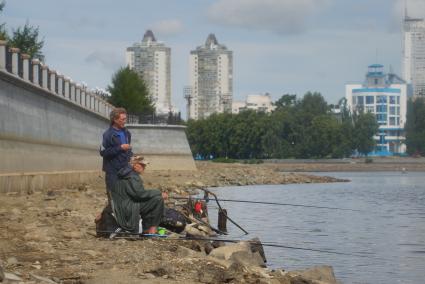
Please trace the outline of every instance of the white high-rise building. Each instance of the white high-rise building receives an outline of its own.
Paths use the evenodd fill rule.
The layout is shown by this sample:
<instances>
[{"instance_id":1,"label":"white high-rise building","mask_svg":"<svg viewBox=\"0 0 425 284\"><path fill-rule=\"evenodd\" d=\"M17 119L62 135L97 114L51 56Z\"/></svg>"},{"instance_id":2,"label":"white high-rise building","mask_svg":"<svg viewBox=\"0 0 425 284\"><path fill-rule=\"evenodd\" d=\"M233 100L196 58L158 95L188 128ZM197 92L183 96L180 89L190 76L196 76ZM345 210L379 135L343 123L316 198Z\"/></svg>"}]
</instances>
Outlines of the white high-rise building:
<instances>
[{"instance_id":1,"label":"white high-rise building","mask_svg":"<svg viewBox=\"0 0 425 284\"><path fill-rule=\"evenodd\" d=\"M404 19L403 32L403 45L402 72L404 80L411 85L414 96L425 96L425 23L424 19L413 18L407 17L407 12Z\"/></svg>"},{"instance_id":2,"label":"white high-rise building","mask_svg":"<svg viewBox=\"0 0 425 284\"><path fill-rule=\"evenodd\" d=\"M171 109L171 82L170 59L171 49L160 42L157 42L152 30L147 30L141 43L135 43L132 47L128 47L126 53L126 61L129 68L137 72L145 81L154 102L157 113L168 113Z\"/></svg>"},{"instance_id":3,"label":"white high-rise building","mask_svg":"<svg viewBox=\"0 0 425 284\"><path fill-rule=\"evenodd\" d=\"M210 34L207 39L204 45L198 47L194 50L190 52L189 67L189 86L191 91L188 100L190 102L188 112L191 119L200 119L205 118L214 113L231 112L233 87L233 56L232 51L228 50L224 45L219 44L214 34Z\"/></svg>"}]
</instances>

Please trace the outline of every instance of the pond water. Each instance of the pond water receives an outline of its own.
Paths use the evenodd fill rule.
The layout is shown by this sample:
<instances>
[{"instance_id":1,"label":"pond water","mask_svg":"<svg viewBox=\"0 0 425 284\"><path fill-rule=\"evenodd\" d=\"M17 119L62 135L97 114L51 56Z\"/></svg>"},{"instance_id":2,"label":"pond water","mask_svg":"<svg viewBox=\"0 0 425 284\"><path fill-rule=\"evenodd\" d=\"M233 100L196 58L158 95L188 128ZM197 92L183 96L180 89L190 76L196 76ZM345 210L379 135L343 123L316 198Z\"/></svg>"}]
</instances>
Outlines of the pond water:
<instances>
[{"instance_id":1,"label":"pond water","mask_svg":"<svg viewBox=\"0 0 425 284\"><path fill-rule=\"evenodd\" d=\"M344 283L425 283L425 173L373 172L340 172L336 173L314 173L318 175L324 175L352 180L344 183L246 186L240 187L212 188L219 198L298 204L355 209L360 211L335 210L329 209L225 202L221 202L222 206L228 210L228 215L251 234L246 236L228 221L229 238L250 238L257 236L264 242L273 242L288 246L319 250L327 250L351 255L344 255L313 251L265 247L265 251L269 267L274 268L296 269L324 264L333 266L337 278ZM217 209L214 202L210 201L209 212L212 224L216 224Z\"/></svg>"}]
</instances>

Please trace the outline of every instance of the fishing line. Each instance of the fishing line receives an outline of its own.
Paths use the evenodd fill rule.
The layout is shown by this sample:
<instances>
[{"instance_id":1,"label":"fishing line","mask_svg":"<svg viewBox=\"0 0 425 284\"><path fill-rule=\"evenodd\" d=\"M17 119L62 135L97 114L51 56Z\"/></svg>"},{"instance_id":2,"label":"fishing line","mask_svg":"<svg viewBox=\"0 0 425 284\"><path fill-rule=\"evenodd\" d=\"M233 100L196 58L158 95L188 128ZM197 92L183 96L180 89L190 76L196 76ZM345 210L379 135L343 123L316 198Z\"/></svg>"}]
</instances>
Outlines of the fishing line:
<instances>
[{"instance_id":1,"label":"fishing line","mask_svg":"<svg viewBox=\"0 0 425 284\"><path fill-rule=\"evenodd\" d=\"M322 209L340 210L349 211L362 212L362 210L334 207L321 206L307 205L301 204L283 203L273 202L253 201L246 200L226 199L217 199L218 201L227 202L243 203L258 204L270 205L287 206L300 207L304 207ZM187 200L190 198L188 197L169 197L171 198L179 200ZM204 200L204 198L192 198L190 199L199 200Z\"/></svg>"},{"instance_id":2,"label":"fishing line","mask_svg":"<svg viewBox=\"0 0 425 284\"><path fill-rule=\"evenodd\" d=\"M237 243L241 241L256 245L260 245L267 247L272 247L285 249L300 250L331 254L350 256L361 257L371 257L369 256L355 254L339 252L335 251L318 249L309 248L285 245L273 242L262 242L247 240L232 239L210 238L191 237L169 238L165 237L165 238L158 237L160 238L145 237L141 234L137 233L119 232L99 231L99 233L114 233L118 235L127 235L123 237L118 236L111 239L111 240L116 239L141 240L150 239L154 240L185 241L212 241L232 243Z\"/></svg>"}]
</instances>

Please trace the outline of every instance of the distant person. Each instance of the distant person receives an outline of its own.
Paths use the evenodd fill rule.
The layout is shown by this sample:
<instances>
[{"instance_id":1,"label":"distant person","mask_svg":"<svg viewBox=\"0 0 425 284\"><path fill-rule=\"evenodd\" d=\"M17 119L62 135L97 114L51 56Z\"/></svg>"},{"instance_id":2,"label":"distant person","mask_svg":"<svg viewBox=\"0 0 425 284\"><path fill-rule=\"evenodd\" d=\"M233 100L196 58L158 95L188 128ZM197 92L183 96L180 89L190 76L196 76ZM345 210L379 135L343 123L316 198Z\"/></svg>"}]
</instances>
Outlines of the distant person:
<instances>
[{"instance_id":1,"label":"distant person","mask_svg":"<svg viewBox=\"0 0 425 284\"><path fill-rule=\"evenodd\" d=\"M144 171L148 163L142 156L136 156L131 159L130 165L121 169L118 173L118 179L111 191L111 196L116 220L120 227L125 230L132 232L138 232L140 219L142 218L143 234L156 234L158 225L160 224L164 214L164 199L168 199L168 193L157 190L145 190L143 181L140 176Z\"/></svg>"},{"instance_id":2,"label":"distant person","mask_svg":"<svg viewBox=\"0 0 425 284\"><path fill-rule=\"evenodd\" d=\"M133 154L131 147L131 134L125 127L127 120L127 111L123 108L114 108L110 114L110 126L103 134L102 146L100 150L100 154L103 158L103 170L105 173L105 180L108 197L108 202L110 198L109 194L111 190L118 178L118 171L128 165Z\"/></svg>"}]
</instances>

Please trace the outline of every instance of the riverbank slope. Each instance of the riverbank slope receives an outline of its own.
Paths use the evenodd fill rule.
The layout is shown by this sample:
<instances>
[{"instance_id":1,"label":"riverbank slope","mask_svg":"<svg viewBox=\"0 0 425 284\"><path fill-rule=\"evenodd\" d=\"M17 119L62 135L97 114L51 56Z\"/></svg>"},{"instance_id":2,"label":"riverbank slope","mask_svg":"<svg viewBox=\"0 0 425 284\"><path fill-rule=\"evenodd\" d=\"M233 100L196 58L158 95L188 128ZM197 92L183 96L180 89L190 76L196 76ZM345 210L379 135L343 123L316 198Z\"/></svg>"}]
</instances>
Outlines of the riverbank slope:
<instances>
[{"instance_id":1,"label":"riverbank slope","mask_svg":"<svg viewBox=\"0 0 425 284\"><path fill-rule=\"evenodd\" d=\"M146 283L218 283L225 274L227 281L239 284L242 280L249 283L293 283L290 276L265 270L254 270L238 266L231 269L221 262L208 257L199 248L203 246L194 241L150 240L109 240L95 238L94 219L106 203L104 181L100 176L97 183L89 184L81 184L74 187L50 189L22 194L11 192L1 197L0 220L0 267L27 283L138 283L142 281ZM157 188L169 192L171 196L175 194L186 195L197 188L234 185L334 182L341 181L330 177L321 177L308 174L281 172L279 165L269 164L254 165L232 164L219 164L208 162L197 162L198 171L193 172L179 171L148 171L144 177L147 188Z\"/></svg>"}]
</instances>

